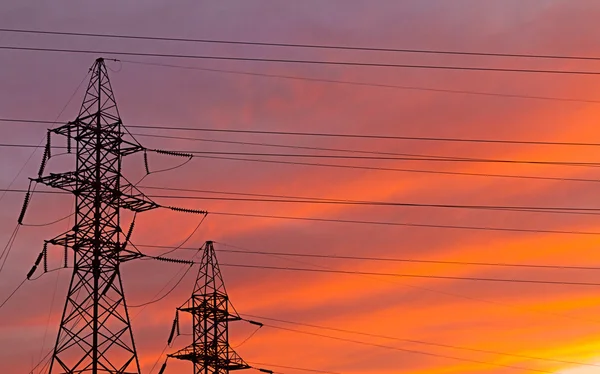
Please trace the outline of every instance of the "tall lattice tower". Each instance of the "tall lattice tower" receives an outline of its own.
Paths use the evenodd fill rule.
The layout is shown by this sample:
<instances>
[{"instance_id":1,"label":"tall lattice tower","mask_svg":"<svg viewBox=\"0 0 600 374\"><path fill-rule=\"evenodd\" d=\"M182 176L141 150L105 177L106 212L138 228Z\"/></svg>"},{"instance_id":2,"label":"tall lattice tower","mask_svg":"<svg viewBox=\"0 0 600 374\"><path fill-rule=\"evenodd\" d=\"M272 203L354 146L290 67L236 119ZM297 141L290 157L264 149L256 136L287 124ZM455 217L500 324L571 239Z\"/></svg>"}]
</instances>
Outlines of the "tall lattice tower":
<instances>
[{"instance_id":1,"label":"tall lattice tower","mask_svg":"<svg viewBox=\"0 0 600 374\"><path fill-rule=\"evenodd\" d=\"M123 157L144 150L138 143L124 140L124 128L120 118L104 60L100 58L96 60L91 69L92 75L77 119L48 132L48 141L38 178L33 181L71 192L75 195L75 225L72 230L46 242L45 249L48 244L65 247L65 267L68 248L73 252L73 273L50 366L49 373L86 373L97 374L102 373L139 374L140 370L121 279L120 262L138 257L137 253L126 248L133 227L133 223L125 236L120 226L121 217L120 210L124 208L137 213L159 207L131 184L122 183L121 166ZM76 154L76 170L43 177L44 167L51 154L50 138L52 134L64 135L67 139L67 151ZM29 193L20 220L21 222L29 197Z\"/></svg>"},{"instance_id":2,"label":"tall lattice tower","mask_svg":"<svg viewBox=\"0 0 600 374\"><path fill-rule=\"evenodd\" d=\"M229 300L221 274L214 249L213 242L209 241L205 243L198 275L192 296L178 311L191 313L193 321L193 341L191 345L167 356L171 358L191 361L194 365L194 374L222 374L231 371L252 368L229 346L229 322L238 321L242 319L232 307ZM270 370L258 369L270 373ZM173 335L172 330L170 340L171 341ZM161 371L166 367L166 362ZM178 325L178 317L175 321Z\"/></svg>"}]
</instances>

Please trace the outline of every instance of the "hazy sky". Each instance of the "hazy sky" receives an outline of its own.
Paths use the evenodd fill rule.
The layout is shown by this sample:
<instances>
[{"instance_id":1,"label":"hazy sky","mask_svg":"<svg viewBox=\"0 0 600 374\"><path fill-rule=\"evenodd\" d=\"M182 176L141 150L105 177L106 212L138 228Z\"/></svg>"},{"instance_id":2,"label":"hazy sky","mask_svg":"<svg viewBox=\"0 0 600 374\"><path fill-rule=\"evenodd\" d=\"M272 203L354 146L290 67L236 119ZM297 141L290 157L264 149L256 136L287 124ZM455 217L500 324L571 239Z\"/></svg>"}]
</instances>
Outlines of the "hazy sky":
<instances>
[{"instance_id":1,"label":"hazy sky","mask_svg":"<svg viewBox=\"0 0 600 374\"><path fill-rule=\"evenodd\" d=\"M330 66L112 56L123 61L107 63L123 123L206 128L324 132L414 136L599 142L600 78L589 76ZM514 354L507 356L272 323L278 326L421 352L417 354L264 327L236 351L247 361L344 373L416 373L420 374L544 372L570 374L597 373L598 367L574 364L600 362L600 307L596 287L389 278L222 267L232 304L241 313L434 343ZM233 40L539 54L598 56L600 3L590 0L436 0L173 1L105 1L3 1L0 5L0 28L13 28ZM183 168L146 178L143 185L217 191L398 202L481 205L598 207L597 183L383 171L207 159L195 159ZM460 230L294 221L210 215L185 246L198 247L207 239L253 250L456 261L600 266L600 236ZM483 66L541 69L600 70L598 62L316 50L187 43L112 40L0 32L0 45L76 49L440 65ZM430 208L374 207L155 199L162 203L225 212L442 225L505 227L552 230L600 232L596 216ZM0 50L0 118L74 120L83 97L83 86L73 94L97 56ZM27 283L0 312L0 372L26 374L53 345L69 281L69 269ZM600 162L596 148L242 135L167 131L159 134L207 139L464 157ZM314 259L295 259L219 252L220 262L229 263L447 276L600 282L595 271L531 269ZM292 159L296 161L419 170L599 179L600 173L593 168L558 166L361 160ZM130 310L143 374L149 374L168 337L175 308L191 294L196 267L170 296L142 310ZM20 283L42 248L43 242L70 228L66 221L47 227L22 227L0 278L0 302ZM154 211L138 216L133 243L177 246L191 233L200 218L172 212ZM122 265L127 301L133 305L149 301L181 269L180 265L144 261ZM13 186L24 189L39 167L41 150L30 158L32 149L0 147L0 188L6 188L24 165ZM135 128L138 140L150 148L243 152L304 153L298 150L147 137L156 132ZM239 74L244 72L436 89L581 99L589 102L542 100L353 85ZM34 197L25 221L32 224L51 222L72 212L72 197L40 195ZM38 144L45 137L46 125L0 123L0 143ZM0 202L0 242L4 248L20 212L23 194L8 193ZM134 181L144 174L140 156L124 162L126 175ZM242 323L232 325L231 345L237 346L253 331ZM152 168L171 167L180 161L151 155ZM50 171L72 166L65 156L50 160ZM166 372L191 372L191 365L172 362ZM183 335L167 353L190 343ZM51 266L61 263L59 249L51 254ZM450 356L489 364L436 357L427 354ZM213 72L193 68L230 70L238 73ZM194 253L183 249L178 256L188 258ZM534 360L525 356L553 359L561 362ZM149 194L177 194L146 189ZM138 62L174 65L170 67L142 64ZM186 333L191 321L183 320Z\"/></svg>"}]
</instances>

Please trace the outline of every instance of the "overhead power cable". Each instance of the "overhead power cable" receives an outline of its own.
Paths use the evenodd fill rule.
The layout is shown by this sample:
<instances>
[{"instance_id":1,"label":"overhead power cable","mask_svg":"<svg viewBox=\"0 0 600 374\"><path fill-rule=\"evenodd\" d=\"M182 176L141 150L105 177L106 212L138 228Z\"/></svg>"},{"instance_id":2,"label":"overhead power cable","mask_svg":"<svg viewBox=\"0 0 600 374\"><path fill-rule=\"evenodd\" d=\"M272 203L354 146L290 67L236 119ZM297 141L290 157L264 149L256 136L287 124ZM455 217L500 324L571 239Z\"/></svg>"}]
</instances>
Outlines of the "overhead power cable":
<instances>
[{"instance_id":1,"label":"overhead power cable","mask_svg":"<svg viewBox=\"0 0 600 374\"><path fill-rule=\"evenodd\" d=\"M195 141L211 143L227 144L231 144L247 146L254 146L278 148L308 150L325 151L349 153L354 154L364 154L390 156L415 157L422 157L444 159L469 159L464 157L458 156L428 155L407 153L379 151L350 148L336 148L326 147L304 146L288 144L258 142L238 141L218 139L199 138L187 136L180 136L164 135L144 133L134 133L133 135L144 137L148 137L166 139L172 139L190 141Z\"/></svg>"},{"instance_id":2,"label":"overhead power cable","mask_svg":"<svg viewBox=\"0 0 600 374\"><path fill-rule=\"evenodd\" d=\"M523 164L562 166L563 167L591 167L596 168L600 167L600 162L574 161L527 160L513 159L500 159L478 158L454 156L427 155L417 154L405 154L405 156L367 156L327 154L277 153L241 152L231 151L209 151L187 150L178 150L177 152L200 156L211 155L266 157L331 159L354 160L381 161L398 161L431 162L484 163ZM0 147L13 148L36 148L37 146L29 144L0 143ZM175 167L153 172L154 173L170 170L185 165L189 160ZM55 146L52 148L66 148L61 146Z\"/></svg>"},{"instance_id":3,"label":"overhead power cable","mask_svg":"<svg viewBox=\"0 0 600 374\"><path fill-rule=\"evenodd\" d=\"M9 295L0 305L0 309L5 306L8 302L18 291L24 284L27 280L28 279L24 279Z\"/></svg>"},{"instance_id":4,"label":"overhead power cable","mask_svg":"<svg viewBox=\"0 0 600 374\"><path fill-rule=\"evenodd\" d=\"M287 165L316 167L355 170L363 170L408 173L439 175L464 176L477 177L500 178L534 180L568 182L591 183L599 183L600 179L581 178L571 177L559 177L532 175L498 174L492 173L465 172L459 171L404 168L398 168L371 166L320 163L308 162L249 158L213 156L205 155L195 155L194 157L199 158L246 162Z\"/></svg>"},{"instance_id":5,"label":"overhead power cable","mask_svg":"<svg viewBox=\"0 0 600 374\"><path fill-rule=\"evenodd\" d=\"M204 193L212 195L227 195L253 197L266 199L255 199L260 202L269 202L269 199L284 199L287 201L302 203L323 203L357 205L374 205L412 207L431 207L465 209L501 211L532 212L542 212L557 213L561 212L577 214L582 213L591 213L595 214L600 211L600 207L596 208L584 207L563 207L541 206L519 206L497 205L476 205L454 204L401 202L343 199L338 199L316 197L289 195L249 193L226 191L181 188L154 186L144 185L139 188L151 190L182 192ZM190 199L195 199L197 196L189 196ZM24 190L17 190L21 192Z\"/></svg>"},{"instance_id":6,"label":"overhead power cable","mask_svg":"<svg viewBox=\"0 0 600 374\"><path fill-rule=\"evenodd\" d=\"M145 189L164 191L171 191L192 192L224 195L270 197L274 198L236 198L207 196L173 195L166 195L148 194L147 197L156 198L190 200L241 201L239 202L282 203L319 204L345 205L374 206L403 207L422 208L438 208L517 212L561 214L584 215L600 215L600 208L570 207L535 206L484 205L469 205L453 204L431 203L421 203L382 201L330 199L321 198L280 195L256 194L217 191L147 186L140 186ZM23 226L45 226L53 224L69 218L72 214L45 224L39 224L35 225L27 224ZM21 189L0 189L0 191L11 192L26 193L27 190ZM69 192L49 191L36 191L39 193L47 193L54 194L69 195Z\"/></svg>"},{"instance_id":7,"label":"overhead power cable","mask_svg":"<svg viewBox=\"0 0 600 374\"><path fill-rule=\"evenodd\" d=\"M465 362L475 363L484 365L507 368L526 371L550 374L554 374L554 372L544 370L529 368L491 362L487 361L463 358L423 351L408 349L358 340L338 337L324 334L300 330L279 326L268 324L264 326L274 329L291 332L318 337L368 346L414 354L447 359Z\"/></svg>"},{"instance_id":8,"label":"overhead power cable","mask_svg":"<svg viewBox=\"0 0 600 374\"><path fill-rule=\"evenodd\" d=\"M361 256L333 255L309 253L261 251L256 251L220 242L214 242L233 249L227 249L219 248L218 251L228 253L239 253L259 255L294 257L303 257L325 259L356 260L365 261L388 262L437 264L450 265L462 265L492 267L506 267L527 268L544 269L567 270L588 270L599 271L600 267L586 266L553 265L533 264L476 262L468 261L457 261L429 260L406 258L375 257ZM165 248L164 246L146 245L145 247ZM188 250L198 250L191 247L187 247Z\"/></svg>"},{"instance_id":9,"label":"overhead power cable","mask_svg":"<svg viewBox=\"0 0 600 374\"><path fill-rule=\"evenodd\" d=\"M342 374L338 372L324 370L314 369L302 368L293 366L279 365L267 363L263 363L250 361L248 363L252 365L259 365L265 367L281 368L299 371L310 372L314 373L331 374Z\"/></svg>"},{"instance_id":10,"label":"overhead power cable","mask_svg":"<svg viewBox=\"0 0 600 374\"><path fill-rule=\"evenodd\" d=\"M353 224L385 226L413 227L426 228L436 228L462 230L491 231L504 232L537 233L544 233L574 235L600 235L600 232L589 231L567 230L535 229L526 228L481 226L453 225L433 224L402 222L380 221L350 220L352 219L333 219L313 217L301 217L258 214L212 211L208 214L225 216L272 219L314 222L323 222ZM188 213L199 214L206 214L207 212L197 210L161 205L162 208ZM57 191L55 194L69 194L67 191L62 193ZM149 197L158 197L155 195L146 195ZM22 192L25 190L20 190L17 192ZM165 194L161 197L166 198ZM42 194L47 191L41 191ZM173 198L178 198L174 195Z\"/></svg>"},{"instance_id":11,"label":"overhead power cable","mask_svg":"<svg viewBox=\"0 0 600 374\"><path fill-rule=\"evenodd\" d=\"M599 183L599 179L580 178L568 177L549 177L534 175L499 174L489 173L484 173L442 170L399 168L340 164L335 164L308 162L250 158L197 155L195 157L199 158L259 163L287 165L317 167L325 168L378 171L406 173L428 174L435 175L468 176L475 177L502 178L532 180L556 181L565 182Z\"/></svg>"},{"instance_id":12,"label":"overhead power cable","mask_svg":"<svg viewBox=\"0 0 600 374\"><path fill-rule=\"evenodd\" d=\"M463 205L441 204L425 204L411 203L389 202L378 202L374 201L368 202L353 201L343 202L316 200L278 199L252 198L245 198L194 196L154 195L149 195L147 197L171 199L218 201L248 202L267 203L311 204L322 205L344 205L367 206L407 207L447 208L452 209L466 209L475 210L500 211L557 214L582 215L600 215L600 209L594 208L567 208L549 208L497 206L475 206Z\"/></svg>"},{"instance_id":13,"label":"overhead power cable","mask_svg":"<svg viewBox=\"0 0 600 374\"><path fill-rule=\"evenodd\" d=\"M72 93L68 100L62 108L59 113L56 117L54 121L46 121L47 125L48 124L52 126L49 128L53 128L57 124L61 122L57 121L67 108L74 98L79 90L81 88L90 72L87 72ZM9 184L7 188L11 188L17 179L21 174L24 170L27 165L31 160L38 148L40 148L46 139L45 135L40 141L37 146L30 154L25 162L18 171ZM0 197L0 202L5 197L3 193Z\"/></svg>"},{"instance_id":14,"label":"overhead power cable","mask_svg":"<svg viewBox=\"0 0 600 374\"><path fill-rule=\"evenodd\" d=\"M430 65L412 64L378 63L351 61L318 60L253 57L230 56L202 55L159 53L105 50L81 49L38 47L10 46L0 46L0 50L25 51L59 53L104 55L167 58L202 60L228 61L282 63L287 64L313 65L334 66L409 69L464 71L495 72L564 75L595 76L600 75L600 71L569 70L549 69L526 69L472 66Z\"/></svg>"},{"instance_id":15,"label":"overhead power cable","mask_svg":"<svg viewBox=\"0 0 600 374\"><path fill-rule=\"evenodd\" d=\"M384 47L350 46L298 43L267 42L255 41L190 38L156 36L121 34L93 33L41 30L6 28L0 28L1 32L67 36L92 37L99 38L159 41L198 43L221 44L255 46L261 46L295 48L312 49L325 49L355 51L380 52L410 53L417 54L436 54L469 56L492 57L503 57L537 59L579 60L596 61L600 61L600 57L590 56L583 56L548 54L533 54L463 51L437 50L430 49L388 48Z\"/></svg>"},{"instance_id":16,"label":"overhead power cable","mask_svg":"<svg viewBox=\"0 0 600 374\"><path fill-rule=\"evenodd\" d=\"M378 225L385 226L401 226L408 227L431 228L456 229L461 230L489 231L508 232L535 233L567 234L568 235L600 235L600 232L586 231L564 230L532 229L522 228L500 227L469 226L453 225L430 224L410 223L401 222L379 221L350 220L344 219L331 219L312 217L303 217L285 216L258 214L211 211L210 215L217 215L239 217L273 219L314 222L326 222L352 224Z\"/></svg>"},{"instance_id":17,"label":"overhead power cable","mask_svg":"<svg viewBox=\"0 0 600 374\"><path fill-rule=\"evenodd\" d=\"M586 266L555 265L533 264L507 263L474 262L466 261L423 260L408 258L371 257L355 256L333 255L306 253L288 252L258 251L242 248L219 242L215 242L225 246L235 248L240 248L239 250L233 249L225 249L221 248L217 249L218 252L229 253L239 253L253 255L280 256L287 257L299 257L340 260L355 260L385 262L417 263L455 265L483 266L484 267L507 267L526 268L543 269L566 270L586 270L599 271L600 267ZM136 246L143 248L169 249L172 246L142 244ZM178 249L197 251L199 248L189 247L181 247Z\"/></svg>"},{"instance_id":18,"label":"overhead power cable","mask_svg":"<svg viewBox=\"0 0 600 374\"><path fill-rule=\"evenodd\" d=\"M472 277L444 276L417 274L385 273L381 272L352 271L348 270L320 269L298 268L261 265L237 264L230 264L226 263L219 265L229 267L255 269L274 270L319 273L346 274L353 274L375 276L407 278L437 279L442 280L452 280L475 281L491 282L512 283L534 284L557 285L582 286L590 286L595 287L600 286L600 283L592 282L560 281L529 279L510 279L494 278Z\"/></svg>"},{"instance_id":19,"label":"overhead power cable","mask_svg":"<svg viewBox=\"0 0 600 374\"><path fill-rule=\"evenodd\" d=\"M319 325L274 318L244 314L244 316L260 320L264 320L300 326L308 327L316 329L350 334L403 342L446 348L476 352L521 358L533 360L583 366L600 367L600 365L566 360L562 360L550 358L539 357L499 351L475 348L446 344L410 339L401 338L385 335L371 333L367 333L358 331Z\"/></svg>"},{"instance_id":20,"label":"overhead power cable","mask_svg":"<svg viewBox=\"0 0 600 374\"><path fill-rule=\"evenodd\" d=\"M349 270L342 270L326 268L311 269L307 268L280 267L276 266L261 265L239 264L224 263L220 266L239 268L291 271L302 272L325 273L337 274L358 275L378 276L385 277L412 278L448 280L474 281L508 283L534 284L555 285L582 286L590 286L595 287L600 286L600 283L592 282L566 281L530 279L494 278L474 277L447 276L439 275L413 274L372 272ZM184 261L191 267L200 263L193 261L161 258L159 257L142 254L143 258L180 263ZM149 302L150 303L156 302L161 300L174 290L174 287L165 295L159 299ZM143 306L138 304L136 307Z\"/></svg>"},{"instance_id":21,"label":"overhead power cable","mask_svg":"<svg viewBox=\"0 0 600 374\"><path fill-rule=\"evenodd\" d=\"M127 124L128 128L182 131L203 132L232 133L252 134L259 135L294 136L303 137L334 137L364 139L400 140L415 141L442 142L477 143L490 143L505 144L528 145L563 146L592 147L600 147L600 143L584 142L571 142L532 140L501 139L465 138L409 136L376 134L356 134L340 133L306 132L280 131L268 130L230 129L215 128L197 127ZM65 124L68 122L58 122L45 120L14 118L5 118L0 118L0 122L13 123L48 124Z\"/></svg>"},{"instance_id":22,"label":"overhead power cable","mask_svg":"<svg viewBox=\"0 0 600 374\"><path fill-rule=\"evenodd\" d=\"M187 70L247 76L264 78L283 79L314 83L321 83L334 84L346 86L379 88L439 93L448 94L481 96L486 97L494 97L548 101L577 103L600 104L600 100L533 95L505 93L462 89L450 89L420 86L413 86L363 82L333 79L328 79L302 76L279 74L261 73L241 70L227 69L221 69L187 66L172 64L145 62L141 61L119 60L123 63Z\"/></svg>"}]
</instances>

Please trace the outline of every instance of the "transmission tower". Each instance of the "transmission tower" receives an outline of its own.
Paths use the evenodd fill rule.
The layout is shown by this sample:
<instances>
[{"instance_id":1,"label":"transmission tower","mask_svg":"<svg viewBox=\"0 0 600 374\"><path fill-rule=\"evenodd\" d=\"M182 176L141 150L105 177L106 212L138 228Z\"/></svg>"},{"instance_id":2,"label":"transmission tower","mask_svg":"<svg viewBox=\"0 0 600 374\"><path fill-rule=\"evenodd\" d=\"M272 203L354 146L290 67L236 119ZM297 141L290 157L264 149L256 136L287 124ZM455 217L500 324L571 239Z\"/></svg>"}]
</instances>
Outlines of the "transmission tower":
<instances>
[{"instance_id":1,"label":"transmission tower","mask_svg":"<svg viewBox=\"0 0 600 374\"><path fill-rule=\"evenodd\" d=\"M176 311L191 313L193 322L193 341L191 345L167 356L170 358L191 361L194 366L194 374L222 374L230 371L248 369L252 368L229 346L229 322L242 320L230 303L221 274L214 249L213 242L209 241L205 243L199 271L192 296ZM179 318L176 316L168 343L171 343L175 330L179 331ZM253 324L263 326L259 322L247 321ZM160 372L162 374L166 366L166 361ZM269 370L257 369L264 372L273 373Z\"/></svg>"},{"instance_id":2,"label":"transmission tower","mask_svg":"<svg viewBox=\"0 0 600 374\"><path fill-rule=\"evenodd\" d=\"M120 263L139 257L139 253L126 249L133 227L133 221L126 235L121 228L121 208L138 213L159 207L131 184L122 182L121 167L122 157L145 150L139 143L126 141L124 137L126 131L120 118L104 60L100 57L91 68L91 78L78 116L75 120L48 132L48 139L38 178L31 180L55 188L71 192L75 195L75 225L72 230L46 242L43 252L45 257L47 244L65 247L65 268L68 252L73 251L73 272L50 365L49 373L86 373L97 374L101 373L140 374L140 369L121 279ZM45 164L51 156L51 134L63 135L67 141L67 152L71 153L73 147L76 157L76 171L43 176ZM30 196L28 192L19 222L21 222Z\"/></svg>"}]
</instances>

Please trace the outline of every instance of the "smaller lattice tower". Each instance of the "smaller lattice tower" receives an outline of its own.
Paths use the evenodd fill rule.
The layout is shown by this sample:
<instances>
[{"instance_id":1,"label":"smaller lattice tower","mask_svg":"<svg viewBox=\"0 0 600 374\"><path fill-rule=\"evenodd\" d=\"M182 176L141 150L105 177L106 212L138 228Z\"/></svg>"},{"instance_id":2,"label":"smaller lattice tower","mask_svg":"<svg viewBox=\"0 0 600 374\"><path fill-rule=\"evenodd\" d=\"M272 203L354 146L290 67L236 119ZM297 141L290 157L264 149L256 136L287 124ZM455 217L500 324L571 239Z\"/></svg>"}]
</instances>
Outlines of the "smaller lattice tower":
<instances>
[{"instance_id":1,"label":"smaller lattice tower","mask_svg":"<svg viewBox=\"0 0 600 374\"><path fill-rule=\"evenodd\" d=\"M207 241L203 247L203 253L197 278L192 296L178 311L191 313L193 321L193 341L191 345L167 356L171 358L190 361L194 364L194 374L222 374L230 371L247 369L252 368L229 346L229 322L242 320L230 303L221 274L212 241ZM178 322L177 316L170 338L171 340Z\"/></svg>"}]
</instances>

